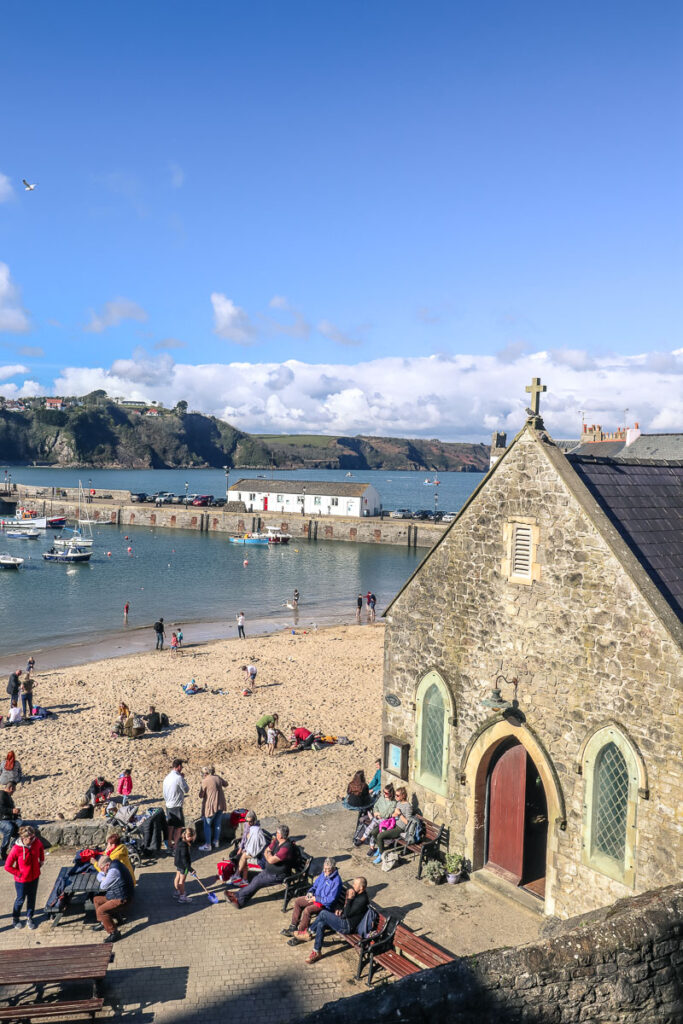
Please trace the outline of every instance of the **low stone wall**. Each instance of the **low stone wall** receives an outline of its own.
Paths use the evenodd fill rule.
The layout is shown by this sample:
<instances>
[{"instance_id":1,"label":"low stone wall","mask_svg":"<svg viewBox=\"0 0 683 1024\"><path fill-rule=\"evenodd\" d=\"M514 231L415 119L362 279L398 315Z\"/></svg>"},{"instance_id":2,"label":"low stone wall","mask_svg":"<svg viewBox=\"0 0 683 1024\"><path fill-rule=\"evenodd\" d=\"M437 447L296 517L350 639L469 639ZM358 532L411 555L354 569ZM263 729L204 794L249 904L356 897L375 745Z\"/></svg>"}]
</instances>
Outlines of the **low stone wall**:
<instances>
[{"instance_id":1,"label":"low stone wall","mask_svg":"<svg viewBox=\"0 0 683 1024\"><path fill-rule=\"evenodd\" d=\"M110 820L101 817L92 819L58 821L42 823L37 826L40 836L47 848L58 846L78 849L89 848L103 848L107 836L115 827ZM230 842L234 837L234 830L230 824L230 817L227 813L222 819L221 842ZM202 819L197 819L194 824L197 834L197 843L204 843Z\"/></svg>"},{"instance_id":2,"label":"low stone wall","mask_svg":"<svg viewBox=\"0 0 683 1024\"><path fill-rule=\"evenodd\" d=\"M125 503L97 498L87 505L88 516L95 521L131 526L174 528L239 535L275 526L292 535L293 541L324 540L358 543L386 544L430 548L444 531L446 525L385 518L315 517L274 513L256 513L178 505L166 505L159 507L146 503L129 503L129 492L111 492L128 495ZM78 515L78 503L60 498L30 498L27 491L39 489L20 486L17 491L21 500L25 500L42 515L65 515L73 521Z\"/></svg>"},{"instance_id":3,"label":"low stone wall","mask_svg":"<svg viewBox=\"0 0 683 1024\"><path fill-rule=\"evenodd\" d=\"M583 1022L618 1024L676 1024L683 1019L682 951L683 884L618 901L614 905L560 923L549 922L545 929L553 933L541 942L517 948L500 949L455 961L451 964L417 974L359 996L330 1003L317 1012L300 1020L298 1024L371 1024L393 1021L409 1024L439 1021L449 1024L517 1024L577 1024Z\"/></svg>"}]
</instances>

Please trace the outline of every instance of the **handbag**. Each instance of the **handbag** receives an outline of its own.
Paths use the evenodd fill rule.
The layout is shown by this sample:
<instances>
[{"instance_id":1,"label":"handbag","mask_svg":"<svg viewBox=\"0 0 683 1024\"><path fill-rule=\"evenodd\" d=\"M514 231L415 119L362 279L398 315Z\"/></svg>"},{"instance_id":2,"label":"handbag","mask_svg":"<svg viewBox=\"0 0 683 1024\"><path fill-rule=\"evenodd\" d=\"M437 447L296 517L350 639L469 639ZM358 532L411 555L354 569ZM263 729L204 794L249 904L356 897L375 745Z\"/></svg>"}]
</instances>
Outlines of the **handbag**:
<instances>
[{"instance_id":1,"label":"handbag","mask_svg":"<svg viewBox=\"0 0 683 1024\"><path fill-rule=\"evenodd\" d=\"M389 818L380 820L379 825L379 832L395 828L396 826L396 819L393 817Z\"/></svg>"}]
</instances>

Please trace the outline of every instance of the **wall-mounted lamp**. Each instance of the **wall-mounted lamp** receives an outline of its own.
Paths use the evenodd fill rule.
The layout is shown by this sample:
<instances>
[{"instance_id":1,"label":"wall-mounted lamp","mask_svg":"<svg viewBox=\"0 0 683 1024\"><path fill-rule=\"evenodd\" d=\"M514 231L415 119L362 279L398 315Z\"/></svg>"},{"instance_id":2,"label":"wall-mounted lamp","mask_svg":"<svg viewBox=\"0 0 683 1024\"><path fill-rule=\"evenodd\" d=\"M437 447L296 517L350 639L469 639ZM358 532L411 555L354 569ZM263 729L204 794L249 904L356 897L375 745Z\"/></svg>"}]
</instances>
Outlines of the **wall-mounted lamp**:
<instances>
[{"instance_id":1,"label":"wall-mounted lamp","mask_svg":"<svg viewBox=\"0 0 683 1024\"><path fill-rule=\"evenodd\" d=\"M495 685L491 692L489 697L483 699L479 702L484 706L500 712L513 710L517 710L519 706L517 698L518 686L518 680L516 676L510 681L504 675L500 674L495 679ZM512 701L505 700L498 685L500 681L514 686L514 696Z\"/></svg>"}]
</instances>

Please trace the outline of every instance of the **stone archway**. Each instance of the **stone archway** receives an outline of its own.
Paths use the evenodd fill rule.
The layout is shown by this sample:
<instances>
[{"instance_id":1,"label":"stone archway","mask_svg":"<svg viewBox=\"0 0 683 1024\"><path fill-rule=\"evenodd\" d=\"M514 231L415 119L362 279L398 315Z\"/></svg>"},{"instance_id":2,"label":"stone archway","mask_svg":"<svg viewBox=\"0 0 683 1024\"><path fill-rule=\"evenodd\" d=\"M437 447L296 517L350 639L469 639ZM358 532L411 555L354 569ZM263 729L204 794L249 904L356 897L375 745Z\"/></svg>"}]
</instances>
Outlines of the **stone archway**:
<instances>
[{"instance_id":1,"label":"stone archway","mask_svg":"<svg viewBox=\"0 0 683 1024\"><path fill-rule=\"evenodd\" d=\"M546 914L554 911L554 880L553 853L557 851L558 831L566 828L565 803L558 777L547 751L529 728L515 719L497 717L483 725L471 738L464 752L461 764L461 780L466 786L467 819L465 832L466 854L471 860L475 871L484 867L489 850L489 811L496 808L490 802L492 777L497 778L503 803L515 799L515 788L523 816L529 783L538 780L547 810L547 834L542 836L545 864L538 864L540 840L536 839L535 866L540 879L545 878L545 890L531 887L537 895L543 894ZM517 865L508 858L502 867L511 870L498 872L518 886L530 868L524 866L520 856ZM510 818L507 825L514 833L515 827L523 831L530 827L527 821L516 822ZM525 772L517 785L515 781L515 772ZM496 849L495 856L501 860L500 846Z\"/></svg>"}]
</instances>

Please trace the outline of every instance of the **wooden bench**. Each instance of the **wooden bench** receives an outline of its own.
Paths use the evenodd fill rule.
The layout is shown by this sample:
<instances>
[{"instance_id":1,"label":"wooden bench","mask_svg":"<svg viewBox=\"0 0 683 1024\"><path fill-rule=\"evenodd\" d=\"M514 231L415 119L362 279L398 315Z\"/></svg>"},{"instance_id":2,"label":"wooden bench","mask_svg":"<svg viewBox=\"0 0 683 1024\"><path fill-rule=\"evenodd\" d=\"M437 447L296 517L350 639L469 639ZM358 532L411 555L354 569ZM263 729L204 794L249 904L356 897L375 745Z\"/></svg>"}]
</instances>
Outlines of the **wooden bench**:
<instances>
[{"instance_id":1,"label":"wooden bench","mask_svg":"<svg viewBox=\"0 0 683 1024\"><path fill-rule=\"evenodd\" d=\"M93 1021L96 1013L102 1009L103 1001L98 992L98 987L104 978L109 964L113 958L113 950L105 944L95 945L39 947L26 949L17 949L0 952L0 986L12 986L37 987L42 993L42 986L49 983L57 984L74 981L90 981L92 985L92 996L88 999L36 1002L0 1007L0 1020L27 1020L49 1016L60 1017L89 1015Z\"/></svg>"},{"instance_id":2,"label":"wooden bench","mask_svg":"<svg viewBox=\"0 0 683 1024\"><path fill-rule=\"evenodd\" d=\"M385 914L374 904L370 901L369 906L378 914L378 922L372 937L363 938L357 934L344 934L338 933L338 937L342 939L350 946L358 951L359 956L356 974L356 980L360 979L366 959L372 964L373 957L391 949L391 945L396 922L391 916Z\"/></svg>"},{"instance_id":3,"label":"wooden bench","mask_svg":"<svg viewBox=\"0 0 683 1024\"><path fill-rule=\"evenodd\" d=\"M419 859L417 879L421 878L423 865L428 853L436 854L441 846L448 850L450 830L443 823L439 825L426 819L421 815L417 815L421 822L424 831L423 838L417 843L407 843L399 836L390 842L394 848L402 848L403 852L411 851L414 856L419 854Z\"/></svg>"},{"instance_id":4,"label":"wooden bench","mask_svg":"<svg viewBox=\"0 0 683 1024\"><path fill-rule=\"evenodd\" d=\"M429 940L417 935L403 924L398 924L394 934L394 949L421 969L430 969L453 961L455 957L450 953L441 949Z\"/></svg>"},{"instance_id":5,"label":"wooden bench","mask_svg":"<svg viewBox=\"0 0 683 1024\"><path fill-rule=\"evenodd\" d=\"M0 1008L0 1021L31 1020L45 1017L90 1016L93 1021L97 1013L103 1008L103 998L92 998L81 1000L48 1002L37 1004L21 1004L13 1006Z\"/></svg>"}]
</instances>

